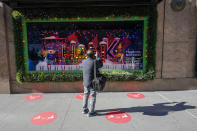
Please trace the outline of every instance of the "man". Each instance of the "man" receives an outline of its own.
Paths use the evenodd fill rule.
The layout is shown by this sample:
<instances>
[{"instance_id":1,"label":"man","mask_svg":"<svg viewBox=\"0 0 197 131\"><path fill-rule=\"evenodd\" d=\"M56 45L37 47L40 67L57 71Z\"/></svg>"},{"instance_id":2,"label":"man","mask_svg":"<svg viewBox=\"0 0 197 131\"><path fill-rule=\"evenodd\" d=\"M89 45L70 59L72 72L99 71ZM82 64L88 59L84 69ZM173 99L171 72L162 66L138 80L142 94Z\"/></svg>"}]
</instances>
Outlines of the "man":
<instances>
[{"instance_id":1,"label":"man","mask_svg":"<svg viewBox=\"0 0 197 131\"><path fill-rule=\"evenodd\" d=\"M95 55L93 51L92 50L88 50L87 53L88 58L82 62L83 68L83 82L84 90L83 107L83 112L81 113L86 114L88 114L89 117L97 115L96 114L96 112L94 111L96 100L96 91L92 88L92 84L91 83L94 78L94 64L95 56L96 58L97 57L97 53L96 52L96 56ZM102 61L100 59L96 59L96 70L97 74L96 72L97 76L99 72L98 69L99 67L100 69L103 65ZM88 103L88 99L89 95L91 96L90 101L90 108L88 109L87 107Z\"/></svg>"}]
</instances>

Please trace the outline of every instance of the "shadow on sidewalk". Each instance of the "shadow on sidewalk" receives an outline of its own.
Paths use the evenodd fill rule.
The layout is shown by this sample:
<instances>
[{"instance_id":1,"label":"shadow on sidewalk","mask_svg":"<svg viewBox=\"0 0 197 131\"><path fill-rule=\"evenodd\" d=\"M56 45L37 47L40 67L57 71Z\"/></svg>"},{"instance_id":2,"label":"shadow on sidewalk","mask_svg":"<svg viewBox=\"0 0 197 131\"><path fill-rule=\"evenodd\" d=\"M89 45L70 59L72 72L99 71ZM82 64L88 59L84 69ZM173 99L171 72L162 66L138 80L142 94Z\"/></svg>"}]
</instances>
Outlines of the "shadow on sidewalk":
<instances>
[{"instance_id":1,"label":"shadow on sidewalk","mask_svg":"<svg viewBox=\"0 0 197 131\"><path fill-rule=\"evenodd\" d=\"M186 102L170 102L166 103L163 103L153 104L153 106L142 106L134 107L122 108L108 109L100 110L96 110L96 111L98 114L98 116L102 116L106 114L108 112L113 111L117 111L117 110L129 113L140 112L144 113L143 114L143 115L158 116L163 116L168 115L169 112L180 111L182 111L188 109L194 109L197 107L195 106L185 105ZM172 104L174 105L169 105Z\"/></svg>"}]
</instances>

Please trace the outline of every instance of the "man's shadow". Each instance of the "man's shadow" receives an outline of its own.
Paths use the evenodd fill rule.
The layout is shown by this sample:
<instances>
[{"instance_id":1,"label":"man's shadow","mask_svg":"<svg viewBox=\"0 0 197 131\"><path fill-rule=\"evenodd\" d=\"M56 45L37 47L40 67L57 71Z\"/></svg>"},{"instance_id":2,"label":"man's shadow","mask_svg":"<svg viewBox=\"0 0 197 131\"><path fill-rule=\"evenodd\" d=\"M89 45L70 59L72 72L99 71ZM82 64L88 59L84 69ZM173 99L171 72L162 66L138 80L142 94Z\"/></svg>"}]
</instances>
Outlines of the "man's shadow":
<instances>
[{"instance_id":1,"label":"man's shadow","mask_svg":"<svg viewBox=\"0 0 197 131\"><path fill-rule=\"evenodd\" d=\"M169 102L167 103L161 103L153 104L153 106L142 106L134 107L122 108L108 109L100 110L96 110L96 111L98 114L98 116L102 116L106 114L106 113L111 111L117 111L117 110L129 113L140 112L144 113L143 114L143 115L158 116L163 116L168 115L169 112L182 111L188 109L194 109L197 107L195 106L185 105L186 102ZM113 112L111 113L114 114L118 112L113 113Z\"/></svg>"}]
</instances>

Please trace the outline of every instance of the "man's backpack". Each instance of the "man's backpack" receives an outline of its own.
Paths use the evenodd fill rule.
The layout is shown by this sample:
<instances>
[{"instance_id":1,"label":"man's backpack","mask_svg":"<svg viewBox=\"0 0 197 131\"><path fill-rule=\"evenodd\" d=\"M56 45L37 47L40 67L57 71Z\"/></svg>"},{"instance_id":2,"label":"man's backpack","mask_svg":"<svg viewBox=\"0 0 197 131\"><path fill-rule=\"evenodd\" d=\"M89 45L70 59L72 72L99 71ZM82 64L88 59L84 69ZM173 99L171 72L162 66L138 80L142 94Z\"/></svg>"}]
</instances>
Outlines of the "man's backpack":
<instances>
[{"instance_id":1,"label":"man's backpack","mask_svg":"<svg viewBox=\"0 0 197 131\"><path fill-rule=\"evenodd\" d=\"M96 74L96 60L94 60L94 79L92 81L92 85L93 89L94 89L99 92L102 91L103 91L104 87L105 87L106 81L107 80L105 76L101 74L100 73L97 77Z\"/></svg>"}]
</instances>

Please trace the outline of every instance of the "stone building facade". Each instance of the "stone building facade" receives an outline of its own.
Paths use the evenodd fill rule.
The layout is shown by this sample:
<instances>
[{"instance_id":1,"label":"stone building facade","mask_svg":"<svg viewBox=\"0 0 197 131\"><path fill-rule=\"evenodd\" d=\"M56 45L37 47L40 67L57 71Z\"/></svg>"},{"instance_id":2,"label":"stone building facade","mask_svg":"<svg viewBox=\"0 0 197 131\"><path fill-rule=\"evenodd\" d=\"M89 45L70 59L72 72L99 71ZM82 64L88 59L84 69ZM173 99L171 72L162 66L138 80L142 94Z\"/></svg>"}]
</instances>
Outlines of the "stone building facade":
<instances>
[{"instance_id":1,"label":"stone building facade","mask_svg":"<svg viewBox=\"0 0 197 131\"><path fill-rule=\"evenodd\" d=\"M178 90L193 89L197 89L197 79L195 75L196 60L197 28L197 0L186 0L186 5L184 9L180 11L174 11L171 6L171 0L163 0L157 4L158 17L157 22L157 31L156 54L156 76L154 80L150 80L143 82L138 81L118 82L107 82L106 86L105 91L143 91L166 90ZM0 93L16 93L39 92L79 92L83 90L82 82L45 82L35 83L25 82L21 84L16 81L16 74L15 53L13 32L12 17L11 15L12 9L8 6L6 4L0 3L0 45L1 49L0 54Z\"/></svg>"}]
</instances>

